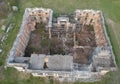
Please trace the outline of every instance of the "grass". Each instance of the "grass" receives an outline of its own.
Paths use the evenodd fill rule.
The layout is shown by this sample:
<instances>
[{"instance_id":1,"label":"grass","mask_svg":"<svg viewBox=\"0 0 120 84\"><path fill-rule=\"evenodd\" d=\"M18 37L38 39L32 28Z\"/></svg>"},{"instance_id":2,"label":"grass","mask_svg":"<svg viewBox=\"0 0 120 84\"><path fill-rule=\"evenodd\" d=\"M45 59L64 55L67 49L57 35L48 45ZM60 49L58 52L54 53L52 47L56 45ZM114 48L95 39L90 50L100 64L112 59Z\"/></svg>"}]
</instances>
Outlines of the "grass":
<instances>
[{"instance_id":1,"label":"grass","mask_svg":"<svg viewBox=\"0 0 120 84\"><path fill-rule=\"evenodd\" d=\"M13 4L15 5L17 4L19 8L19 10L14 16L11 21L13 23L15 23L14 27L12 31L8 33L8 37L4 44L4 46L3 50L4 50L0 55L0 65L3 66L5 62L6 57L9 52L9 51L11 48L18 32L21 24L22 18L22 16L24 12L25 8L30 7L41 7L50 8L54 10L54 15L56 15L56 16L60 13L64 14L68 13L72 13L75 9L91 9L102 10L106 19L109 18L116 24L113 27L112 24L108 23L107 27L107 31L111 41L115 55L118 67L119 68L118 71L114 72L110 72L104 77L103 77L102 81L91 83L80 83L76 82L73 84L120 84L120 64L120 44L120 27L119 29L120 23L120 10L119 12L120 6L120 0L53 0L55 1L51 0L19 0L19 2L15 2L15 3L11 0L6 0L11 4L9 5ZM1 71L0 78L0 84L59 84L59 82L55 81L55 82L51 80L45 81L48 79L41 78L37 78L33 77L29 74L24 74L21 72L19 72L12 68L9 68L6 70ZM65 84L69 84L67 83L62 83Z\"/></svg>"}]
</instances>

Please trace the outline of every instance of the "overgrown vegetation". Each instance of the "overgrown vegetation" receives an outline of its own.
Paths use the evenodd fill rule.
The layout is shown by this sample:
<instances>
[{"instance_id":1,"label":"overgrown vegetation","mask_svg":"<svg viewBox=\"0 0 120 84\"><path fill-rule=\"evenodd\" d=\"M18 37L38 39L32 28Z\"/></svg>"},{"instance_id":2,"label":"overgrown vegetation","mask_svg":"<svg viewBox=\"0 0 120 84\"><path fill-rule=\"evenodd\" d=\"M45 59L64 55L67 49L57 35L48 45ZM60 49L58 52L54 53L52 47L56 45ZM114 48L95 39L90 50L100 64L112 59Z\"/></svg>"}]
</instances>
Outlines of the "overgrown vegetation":
<instances>
[{"instance_id":1,"label":"overgrown vegetation","mask_svg":"<svg viewBox=\"0 0 120 84\"><path fill-rule=\"evenodd\" d=\"M91 25L89 25L90 31L94 31L94 29L93 25L89 24Z\"/></svg>"},{"instance_id":2,"label":"overgrown vegetation","mask_svg":"<svg viewBox=\"0 0 120 84\"><path fill-rule=\"evenodd\" d=\"M50 84L60 84L59 82L51 80L50 81L48 80L47 82L47 79L41 78L32 77L31 75L20 72L12 68L9 68L5 70L3 69L2 68L5 62L5 60L9 51L11 48L18 32L21 24L23 14L26 7L42 7L49 8L53 9L55 13L70 13L74 11L74 10L79 8L80 9L97 9L102 10L105 16L106 17L111 19L115 24L114 26L111 24L108 25L107 30L109 36L111 40L112 46L113 44L113 48L116 58L116 59L118 66L118 71L114 72L110 72L106 75L104 76L102 81L91 83L80 83L76 82L73 84L120 84L120 64L120 44L120 27L119 29L120 23L120 10L119 12L120 6L120 1L118 0L82 0L54 0L56 1L50 0L20 0L17 3L19 7L19 11L14 15L11 21L11 23L15 23L14 27L11 32L8 33L8 37L7 39L4 43L3 51L0 55L0 84ZM7 0L7 2L9 2L11 6L14 4L16 4L15 0ZM65 84L69 84L67 83L62 83Z\"/></svg>"}]
</instances>

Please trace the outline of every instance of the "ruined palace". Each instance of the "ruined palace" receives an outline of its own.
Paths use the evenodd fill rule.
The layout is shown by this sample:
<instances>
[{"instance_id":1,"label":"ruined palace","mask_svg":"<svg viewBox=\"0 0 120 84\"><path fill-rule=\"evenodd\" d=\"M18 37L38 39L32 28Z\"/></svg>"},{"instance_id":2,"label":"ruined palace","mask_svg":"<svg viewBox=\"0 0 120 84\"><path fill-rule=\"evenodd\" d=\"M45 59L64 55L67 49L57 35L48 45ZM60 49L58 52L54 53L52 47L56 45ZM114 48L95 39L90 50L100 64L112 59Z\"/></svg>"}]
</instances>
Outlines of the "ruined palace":
<instances>
[{"instance_id":1,"label":"ruined palace","mask_svg":"<svg viewBox=\"0 0 120 84\"><path fill-rule=\"evenodd\" d=\"M106 32L106 30L104 22L104 18L101 11L91 10L76 10L71 14L65 15L61 14L57 15L53 14L53 10L49 9L41 8L26 8L23 17L23 19L20 30L12 47L9 54L8 55L7 62L6 66L11 67L15 67L17 70L25 72L30 73L34 76L47 77L53 77L61 81L74 81L78 80L83 81L94 81L98 80L105 74L110 71L113 71L117 69L115 58L109 38Z\"/></svg>"}]
</instances>

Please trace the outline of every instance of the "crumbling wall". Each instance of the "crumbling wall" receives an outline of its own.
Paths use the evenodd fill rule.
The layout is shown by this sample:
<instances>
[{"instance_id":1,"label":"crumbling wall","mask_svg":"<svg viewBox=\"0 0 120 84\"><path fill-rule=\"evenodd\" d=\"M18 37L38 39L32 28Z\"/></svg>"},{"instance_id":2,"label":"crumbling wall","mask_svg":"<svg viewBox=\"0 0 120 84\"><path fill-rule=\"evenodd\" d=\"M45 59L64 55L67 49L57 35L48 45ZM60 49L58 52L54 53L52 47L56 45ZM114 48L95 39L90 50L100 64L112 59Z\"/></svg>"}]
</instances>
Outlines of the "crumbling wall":
<instances>
[{"instance_id":1,"label":"crumbling wall","mask_svg":"<svg viewBox=\"0 0 120 84\"><path fill-rule=\"evenodd\" d=\"M31 15L32 14L30 13L39 15L39 13L34 12L37 11L42 11L42 15L41 18L42 16L42 21L45 22L46 22L48 18L49 25L49 26L51 26L51 22L50 22L49 23L49 17L52 16L52 11L53 10L49 9L48 8L47 15L45 9L41 8L29 9L31 8L27 8L26 7L25 12L23 16L22 24L20 30L18 34L11 50L9 56L8 60L12 62L14 59L14 57L20 56L24 56L24 52L27 45L30 37L31 31L35 30L35 26L37 21L37 19L33 19ZM37 15L36 17L38 18ZM48 25L48 24L45 24L47 25ZM50 20L51 21L51 18Z\"/></svg>"},{"instance_id":2,"label":"crumbling wall","mask_svg":"<svg viewBox=\"0 0 120 84\"><path fill-rule=\"evenodd\" d=\"M105 22L102 11L101 13L101 17L102 21L103 26L102 24L103 28L106 38L107 41L109 46L109 51L110 49L112 59L115 66L115 69L113 66L113 70L117 70L117 66L114 53L113 52L111 43L106 30L105 24L104 20Z\"/></svg>"},{"instance_id":3,"label":"crumbling wall","mask_svg":"<svg viewBox=\"0 0 120 84\"><path fill-rule=\"evenodd\" d=\"M101 46L99 47L104 46L108 45L107 44L107 43L104 32L103 27L103 25L101 19L101 12L100 11L88 10L76 10L75 13L75 19L80 22L81 25L82 23L82 26L87 25L93 25L95 36L96 40L95 38L97 46Z\"/></svg>"},{"instance_id":4,"label":"crumbling wall","mask_svg":"<svg viewBox=\"0 0 120 84\"><path fill-rule=\"evenodd\" d=\"M26 20L28 21L26 22L24 27L21 29L20 34L19 33L17 39L19 39L18 43L17 41L18 45L17 44L16 48L15 56L21 56L22 55L23 57L25 49L29 40L31 31L33 31L35 28L35 23L33 20L32 22L29 15Z\"/></svg>"},{"instance_id":5,"label":"crumbling wall","mask_svg":"<svg viewBox=\"0 0 120 84\"><path fill-rule=\"evenodd\" d=\"M95 67L97 68L98 66L105 67L110 67L108 68L112 67L111 68L116 66L115 57L113 53L111 44L109 40L109 36L108 38L107 33L105 27L104 19L101 11L87 10L76 10L75 13L75 17L76 21L79 21L83 26L86 25L93 25L95 36L96 43L97 45L96 49L98 48L100 49L98 53L96 50L93 52L93 65L97 66ZM100 52L103 51L111 52L106 55L99 55L101 54L105 54L105 52Z\"/></svg>"},{"instance_id":6,"label":"crumbling wall","mask_svg":"<svg viewBox=\"0 0 120 84\"><path fill-rule=\"evenodd\" d=\"M107 43L104 32L103 28L102 24L103 25L101 21L101 14L102 13L98 12L94 15L94 24L93 24L96 38L96 41L97 45L101 47L102 46L107 46Z\"/></svg>"},{"instance_id":7,"label":"crumbling wall","mask_svg":"<svg viewBox=\"0 0 120 84\"><path fill-rule=\"evenodd\" d=\"M111 55L109 51L105 50L102 50L98 53L96 54L98 55L94 55L93 58L94 65L96 66L109 67L111 66Z\"/></svg>"},{"instance_id":8,"label":"crumbling wall","mask_svg":"<svg viewBox=\"0 0 120 84\"><path fill-rule=\"evenodd\" d=\"M68 81L73 82L77 81L84 82L92 82L100 80L101 76L102 75L97 72L82 71L71 71L73 72L69 71L49 71L37 70L33 70L27 69L27 73L28 72L32 73L33 76L40 77L53 77L57 80L62 81Z\"/></svg>"},{"instance_id":9,"label":"crumbling wall","mask_svg":"<svg viewBox=\"0 0 120 84\"><path fill-rule=\"evenodd\" d=\"M22 35L25 30L24 31L25 27L29 13L28 9L26 9L24 15L23 14L23 19L21 27L19 32L14 43L9 55L8 62L12 62L13 61L15 56L18 55L19 55L19 56L24 54L23 51L25 49L25 45L26 46L29 39L24 38L24 35L23 37ZM30 36L26 34L26 33L24 33L26 37L30 38L28 37ZM24 39L26 41L21 41L21 39ZM21 38L22 36L23 38ZM27 30L27 29L26 28L26 30ZM28 30L28 32L29 32L29 31ZM20 44L20 42L21 42L21 43ZM24 43L24 44L23 45L23 43ZM23 48L23 46L24 46L24 47Z\"/></svg>"}]
</instances>

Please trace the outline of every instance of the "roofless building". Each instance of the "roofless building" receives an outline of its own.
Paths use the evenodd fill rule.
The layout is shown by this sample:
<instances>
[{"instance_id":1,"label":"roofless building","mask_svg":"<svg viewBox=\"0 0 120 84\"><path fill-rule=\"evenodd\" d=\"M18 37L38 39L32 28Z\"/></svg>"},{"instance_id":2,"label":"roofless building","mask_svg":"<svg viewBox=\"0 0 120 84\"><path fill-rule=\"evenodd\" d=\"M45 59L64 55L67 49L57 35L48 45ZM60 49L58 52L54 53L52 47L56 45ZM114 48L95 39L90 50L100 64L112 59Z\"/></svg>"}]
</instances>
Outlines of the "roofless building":
<instances>
[{"instance_id":1,"label":"roofless building","mask_svg":"<svg viewBox=\"0 0 120 84\"><path fill-rule=\"evenodd\" d=\"M77 10L71 15L60 15L59 17L55 18L53 15L53 10L49 9L41 8L26 8L23 16L23 20L18 34L12 48L9 53L6 66L11 67L15 67L17 70L26 72L30 73L34 76L49 77L54 77L59 80L64 81L64 80L73 81L79 80L81 81L85 81L82 79L86 79L86 81L94 81L99 80L101 76L110 71L116 70L117 65L116 67L115 57L113 53L111 44L107 35L104 22L104 19L101 11L89 10Z\"/></svg>"}]
</instances>

